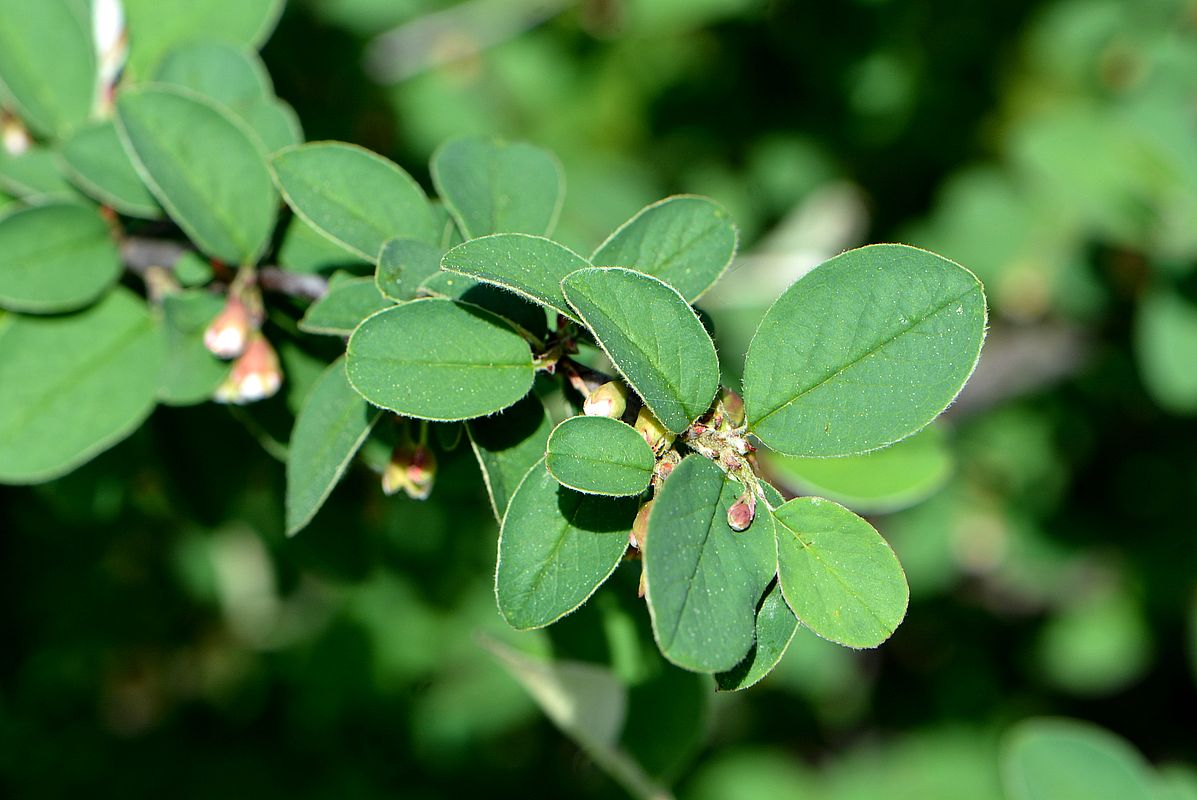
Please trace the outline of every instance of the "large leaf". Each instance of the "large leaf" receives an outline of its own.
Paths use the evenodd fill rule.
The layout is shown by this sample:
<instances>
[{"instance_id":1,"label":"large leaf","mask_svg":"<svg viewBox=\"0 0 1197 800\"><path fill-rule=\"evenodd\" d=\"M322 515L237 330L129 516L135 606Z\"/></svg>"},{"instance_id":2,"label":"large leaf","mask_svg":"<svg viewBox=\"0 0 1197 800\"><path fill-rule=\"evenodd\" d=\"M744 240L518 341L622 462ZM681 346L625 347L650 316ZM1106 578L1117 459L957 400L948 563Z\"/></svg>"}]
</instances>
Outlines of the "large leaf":
<instances>
[{"instance_id":1,"label":"large leaf","mask_svg":"<svg viewBox=\"0 0 1197 800\"><path fill-rule=\"evenodd\" d=\"M642 436L630 426L618 420L600 416L580 416L565 420L554 429L547 444L546 465L549 472L563 485L585 493L618 496L641 494L648 488L655 462L653 452Z\"/></svg>"},{"instance_id":2,"label":"large leaf","mask_svg":"<svg viewBox=\"0 0 1197 800\"><path fill-rule=\"evenodd\" d=\"M78 128L62 145L61 156L71 178L82 190L95 199L111 206L123 214L150 219L161 217L161 210L140 176L122 145L114 123L109 119Z\"/></svg>"},{"instance_id":3,"label":"large leaf","mask_svg":"<svg viewBox=\"0 0 1197 800\"><path fill-rule=\"evenodd\" d=\"M822 637L853 648L868 648L878 646L891 635L904 617L909 599L909 591L903 571L891 548L868 522L840 505L818 497L803 497L789 501L775 510L779 583L789 606L803 624Z\"/></svg>"},{"instance_id":4,"label":"large leaf","mask_svg":"<svg viewBox=\"0 0 1197 800\"><path fill-rule=\"evenodd\" d=\"M285 0L188 0L184 2L164 2L160 0L122 0L128 24L130 47L128 69L135 77L142 78L152 74L165 54L181 44L201 40L214 40L240 46L260 46L269 36L283 8Z\"/></svg>"},{"instance_id":5,"label":"large leaf","mask_svg":"<svg viewBox=\"0 0 1197 800\"><path fill-rule=\"evenodd\" d=\"M501 522L514 492L529 470L544 457L552 425L543 403L536 394L531 392L520 401L498 414L469 421L466 426L472 447L479 464L496 519Z\"/></svg>"},{"instance_id":6,"label":"large leaf","mask_svg":"<svg viewBox=\"0 0 1197 800\"><path fill-rule=\"evenodd\" d=\"M487 309L513 324L517 328L542 341L547 337L548 325L545 309L519 295L497 286L450 272L440 271L438 262L438 271L426 278L419 287L418 295L446 297L463 301Z\"/></svg>"},{"instance_id":7,"label":"large leaf","mask_svg":"<svg viewBox=\"0 0 1197 800\"><path fill-rule=\"evenodd\" d=\"M564 178L560 164L552 153L529 144L482 137L465 137L448 141L434 153L431 163L432 177L438 193L467 239L498 233L550 234L556 222L564 196Z\"/></svg>"},{"instance_id":8,"label":"large leaf","mask_svg":"<svg viewBox=\"0 0 1197 800\"><path fill-rule=\"evenodd\" d=\"M728 691L747 689L762 680L780 661L799 627L798 621L784 599L779 583L775 583L773 587L761 601L756 614L755 641L747 656L731 670L715 675L719 690Z\"/></svg>"},{"instance_id":9,"label":"large leaf","mask_svg":"<svg viewBox=\"0 0 1197 800\"><path fill-rule=\"evenodd\" d=\"M738 232L727 211L709 199L695 196L674 196L647 206L616 230L593 254L590 261L596 266L623 266L653 275L675 288L690 302L697 300L729 267L736 251Z\"/></svg>"},{"instance_id":10,"label":"large leaf","mask_svg":"<svg viewBox=\"0 0 1197 800\"><path fill-rule=\"evenodd\" d=\"M168 294L162 298L163 324L165 337L166 357L160 376L158 395L160 402L172 405L188 405L202 402L210 398L229 371L229 365L215 357L204 344L204 331L225 305L222 297L204 290L198 289Z\"/></svg>"},{"instance_id":11,"label":"large leaf","mask_svg":"<svg viewBox=\"0 0 1197 800\"><path fill-rule=\"evenodd\" d=\"M374 279L366 277L359 278L349 277L331 283L326 294L311 305L299 323L299 328L304 332L348 336L365 318L394 304L380 294Z\"/></svg>"},{"instance_id":12,"label":"large leaf","mask_svg":"<svg viewBox=\"0 0 1197 800\"><path fill-rule=\"evenodd\" d=\"M379 255L375 278L378 289L385 296L398 302L416 299L421 283L439 271L442 251L439 246L424 241L400 237L386 242Z\"/></svg>"},{"instance_id":13,"label":"large leaf","mask_svg":"<svg viewBox=\"0 0 1197 800\"><path fill-rule=\"evenodd\" d=\"M493 413L514 404L530 390L535 372L528 343L498 316L475 306L440 298L413 301L375 314L360 325L349 340L347 373L353 386L370 402L403 415L441 421L469 419Z\"/></svg>"},{"instance_id":14,"label":"large leaf","mask_svg":"<svg viewBox=\"0 0 1197 800\"><path fill-rule=\"evenodd\" d=\"M609 498L579 493L560 485L539 462L527 474L511 500L501 527L495 588L500 613L515 628L528 629L546 626L578 608L614 572L627 548L630 529L637 510L637 502L630 498Z\"/></svg>"},{"instance_id":15,"label":"large leaf","mask_svg":"<svg viewBox=\"0 0 1197 800\"><path fill-rule=\"evenodd\" d=\"M986 306L980 282L964 268L932 253L903 245L874 245L846 252L820 265L789 288L766 313L749 348L744 373L745 404L752 432L771 448L793 456L836 456L868 451L896 442L925 426L951 403L976 366L985 330Z\"/></svg>"},{"instance_id":16,"label":"large leaf","mask_svg":"<svg viewBox=\"0 0 1197 800\"><path fill-rule=\"evenodd\" d=\"M576 318L562 292L562 280L568 275L590 265L584 258L566 247L543 237L514 233L490 235L468 241L448 251L441 261L442 268L508 289L571 318Z\"/></svg>"},{"instance_id":17,"label":"large leaf","mask_svg":"<svg viewBox=\"0 0 1197 800\"><path fill-rule=\"evenodd\" d=\"M1146 387L1156 401L1165 408L1176 413L1191 414L1197 411L1197 312L1197 306L1174 292L1157 289L1148 294L1141 303L1137 314L1134 341L1138 365Z\"/></svg>"},{"instance_id":18,"label":"large leaf","mask_svg":"<svg viewBox=\"0 0 1197 800\"><path fill-rule=\"evenodd\" d=\"M286 498L286 530L289 535L297 533L311 520L337 483L381 414L380 410L369 405L349 384L345 371L345 359L341 358L333 362L323 373L307 395L297 417L288 448Z\"/></svg>"},{"instance_id":19,"label":"large leaf","mask_svg":"<svg viewBox=\"0 0 1197 800\"><path fill-rule=\"evenodd\" d=\"M1155 778L1146 762L1127 742L1108 732L1088 723L1063 719L1033 719L1019 725L1008 741L1003 760L1003 783L1010 800L1158 800Z\"/></svg>"},{"instance_id":20,"label":"large leaf","mask_svg":"<svg viewBox=\"0 0 1197 800\"><path fill-rule=\"evenodd\" d=\"M162 358L162 338L142 300L122 288L108 295L102 302L76 314L63 317L14 317L0 324L0 482L33 483L59 477L125 437L137 427L153 408Z\"/></svg>"},{"instance_id":21,"label":"large leaf","mask_svg":"<svg viewBox=\"0 0 1197 800\"><path fill-rule=\"evenodd\" d=\"M277 196L265 165L261 144L245 124L226 110L203 97L178 88L147 85L123 89L117 100L118 129L145 182L173 220L209 255L231 264L255 263L268 244L276 217Z\"/></svg>"},{"instance_id":22,"label":"large leaf","mask_svg":"<svg viewBox=\"0 0 1197 800\"><path fill-rule=\"evenodd\" d=\"M290 207L315 229L330 239L371 262L377 259L384 243L396 236L438 243L441 233L424 192L408 174L392 162L364 148L337 142L321 142L286 148L274 155L272 165L275 178Z\"/></svg>"},{"instance_id":23,"label":"large leaf","mask_svg":"<svg viewBox=\"0 0 1197 800\"><path fill-rule=\"evenodd\" d=\"M118 278L122 268L118 251L104 220L94 209L68 204L33 206L0 218L0 307L19 311L45 313L74 310L94 300Z\"/></svg>"},{"instance_id":24,"label":"large leaf","mask_svg":"<svg viewBox=\"0 0 1197 800\"><path fill-rule=\"evenodd\" d=\"M754 641L757 604L776 570L773 523L762 503L755 520L745 532L735 532L727 524L727 512L744 491L744 487L724 474L712 461L692 454L673 470L655 498L648 522L648 534L644 549L644 570L654 636L663 654L676 665L695 671L718 672L734 668L748 653Z\"/></svg>"},{"instance_id":25,"label":"large leaf","mask_svg":"<svg viewBox=\"0 0 1197 800\"><path fill-rule=\"evenodd\" d=\"M0 0L0 96L8 99L16 112L32 129L45 136L60 137L89 118L96 95L96 60L90 33L90 21L81 14L78 5L65 0Z\"/></svg>"},{"instance_id":26,"label":"large leaf","mask_svg":"<svg viewBox=\"0 0 1197 800\"><path fill-rule=\"evenodd\" d=\"M622 268L587 268L571 274L562 283L565 296L615 365L662 423L676 433L682 432L710 406L719 383L719 365L714 345L694 311L676 291L656 278Z\"/></svg>"}]
</instances>

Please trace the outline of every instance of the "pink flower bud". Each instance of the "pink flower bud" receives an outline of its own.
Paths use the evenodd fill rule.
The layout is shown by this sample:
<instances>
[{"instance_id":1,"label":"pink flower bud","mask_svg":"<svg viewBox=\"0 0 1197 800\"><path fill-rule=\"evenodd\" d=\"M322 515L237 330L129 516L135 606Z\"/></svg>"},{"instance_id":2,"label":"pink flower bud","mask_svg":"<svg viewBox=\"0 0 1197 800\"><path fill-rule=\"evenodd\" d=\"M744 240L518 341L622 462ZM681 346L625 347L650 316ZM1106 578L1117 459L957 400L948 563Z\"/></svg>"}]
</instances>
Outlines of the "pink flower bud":
<instances>
[{"instance_id":1,"label":"pink flower bud","mask_svg":"<svg viewBox=\"0 0 1197 800\"><path fill-rule=\"evenodd\" d=\"M271 397L278 391L282 382L282 374L277 355L267 340L259 333L255 332L250 338L243 353L234 363L229 375L216 392L214 398L217 402L241 405Z\"/></svg>"},{"instance_id":2,"label":"pink flower bud","mask_svg":"<svg viewBox=\"0 0 1197 800\"><path fill-rule=\"evenodd\" d=\"M739 499L729 509L727 515L728 524L731 529L738 532L746 530L752 523L755 517L756 498L750 489L746 489Z\"/></svg>"},{"instance_id":3,"label":"pink flower bud","mask_svg":"<svg viewBox=\"0 0 1197 800\"><path fill-rule=\"evenodd\" d=\"M588 395L584 402L583 409L585 416L600 416L618 419L625 412L628 393L627 388L619 381L610 381L600 386Z\"/></svg>"},{"instance_id":4,"label":"pink flower bud","mask_svg":"<svg viewBox=\"0 0 1197 800\"><path fill-rule=\"evenodd\" d=\"M207 328L204 335L204 343L206 348L219 358L226 359L236 358L245 352L253 325L249 311L246 305L238 295L230 294L223 309Z\"/></svg>"},{"instance_id":5,"label":"pink flower bud","mask_svg":"<svg viewBox=\"0 0 1197 800\"><path fill-rule=\"evenodd\" d=\"M638 550L642 551L647 537L648 529L648 519L654 501L650 500L641 506L635 519L629 535L629 544Z\"/></svg>"},{"instance_id":6,"label":"pink flower bud","mask_svg":"<svg viewBox=\"0 0 1197 800\"><path fill-rule=\"evenodd\" d=\"M722 391L721 402L724 419L734 427L741 427L745 421L745 409L743 400L741 396L732 390L724 388Z\"/></svg>"},{"instance_id":7,"label":"pink flower bud","mask_svg":"<svg viewBox=\"0 0 1197 800\"><path fill-rule=\"evenodd\" d=\"M433 451L424 444L414 444L407 442L396 446L382 477L382 487L385 494L393 495L402 489L411 499L424 500L428 498L434 485L437 466L437 462Z\"/></svg>"}]
</instances>

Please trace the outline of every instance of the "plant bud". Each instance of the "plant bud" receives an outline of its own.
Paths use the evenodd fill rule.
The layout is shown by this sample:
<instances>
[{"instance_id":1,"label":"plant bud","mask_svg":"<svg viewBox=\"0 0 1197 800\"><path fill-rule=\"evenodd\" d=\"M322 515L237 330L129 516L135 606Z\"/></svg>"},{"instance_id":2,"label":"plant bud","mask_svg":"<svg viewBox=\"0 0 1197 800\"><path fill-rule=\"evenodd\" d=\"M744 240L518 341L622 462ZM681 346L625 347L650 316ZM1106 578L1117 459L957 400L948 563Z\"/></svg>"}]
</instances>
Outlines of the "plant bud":
<instances>
[{"instance_id":1,"label":"plant bud","mask_svg":"<svg viewBox=\"0 0 1197 800\"><path fill-rule=\"evenodd\" d=\"M729 389L724 388L722 391L721 402L724 419L733 427L738 428L744 425L745 419L745 410L743 400L739 394Z\"/></svg>"},{"instance_id":2,"label":"plant bud","mask_svg":"<svg viewBox=\"0 0 1197 800\"><path fill-rule=\"evenodd\" d=\"M746 530L752 523L755 517L756 498L750 489L746 489L739 499L729 509L727 515L728 524L731 529L738 532Z\"/></svg>"},{"instance_id":3,"label":"plant bud","mask_svg":"<svg viewBox=\"0 0 1197 800\"><path fill-rule=\"evenodd\" d=\"M653 479L653 486L659 487L667 479L674 469L681 461L681 455L675 450L669 450L663 454L654 466Z\"/></svg>"},{"instance_id":4,"label":"plant bud","mask_svg":"<svg viewBox=\"0 0 1197 800\"><path fill-rule=\"evenodd\" d=\"M409 442L397 445L383 474L382 487L385 494L393 495L401 489L412 499L423 500L428 498L434 485L437 463L434 452L424 444L414 444Z\"/></svg>"},{"instance_id":5,"label":"plant bud","mask_svg":"<svg viewBox=\"0 0 1197 800\"><path fill-rule=\"evenodd\" d=\"M637 416L634 427L643 437L655 454L660 454L670 447L674 443L675 435L661 424L646 406L642 406Z\"/></svg>"},{"instance_id":6,"label":"plant bud","mask_svg":"<svg viewBox=\"0 0 1197 800\"><path fill-rule=\"evenodd\" d=\"M19 120L0 111L0 127L2 131L3 151L11 156L18 156L27 152L32 144L32 140L29 134Z\"/></svg>"},{"instance_id":7,"label":"plant bud","mask_svg":"<svg viewBox=\"0 0 1197 800\"><path fill-rule=\"evenodd\" d=\"M629 539L629 544L637 549L642 551L647 537L648 529L648 520L654 500L650 500L641 506L632 526Z\"/></svg>"},{"instance_id":8,"label":"plant bud","mask_svg":"<svg viewBox=\"0 0 1197 800\"><path fill-rule=\"evenodd\" d=\"M255 331L251 336L242 354L234 363L229 375L215 393L214 398L217 402L241 405L271 397L278 391L282 382L282 374L277 355L265 337Z\"/></svg>"},{"instance_id":9,"label":"plant bud","mask_svg":"<svg viewBox=\"0 0 1197 800\"><path fill-rule=\"evenodd\" d=\"M583 411L586 416L600 416L618 419L625 413L628 394L627 388L620 381L610 381L600 386L588 395L584 402Z\"/></svg>"},{"instance_id":10,"label":"plant bud","mask_svg":"<svg viewBox=\"0 0 1197 800\"><path fill-rule=\"evenodd\" d=\"M243 300L236 294L230 293L223 309L204 332L204 345L211 353L219 358L226 359L236 358L244 353L250 337L252 326L249 310Z\"/></svg>"},{"instance_id":11,"label":"plant bud","mask_svg":"<svg viewBox=\"0 0 1197 800\"><path fill-rule=\"evenodd\" d=\"M94 46L98 59L97 69L100 91L97 96L97 106L100 111L111 107L114 88L127 56L128 46L123 8L119 0L96 0L93 4L92 31Z\"/></svg>"}]
</instances>

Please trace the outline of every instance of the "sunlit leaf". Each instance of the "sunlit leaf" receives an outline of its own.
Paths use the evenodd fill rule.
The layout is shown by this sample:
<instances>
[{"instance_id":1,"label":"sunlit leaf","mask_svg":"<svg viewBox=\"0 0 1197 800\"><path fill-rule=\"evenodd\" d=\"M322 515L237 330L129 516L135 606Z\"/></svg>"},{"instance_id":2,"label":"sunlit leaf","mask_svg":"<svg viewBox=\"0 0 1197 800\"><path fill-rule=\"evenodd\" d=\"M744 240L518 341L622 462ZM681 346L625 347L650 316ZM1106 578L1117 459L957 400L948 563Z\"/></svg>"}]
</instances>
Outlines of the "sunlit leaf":
<instances>
[{"instance_id":1,"label":"sunlit leaf","mask_svg":"<svg viewBox=\"0 0 1197 800\"><path fill-rule=\"evenodd\" d=\"M566 247L543 237L512 233L491 235L468 241L448 251L442 259L441 268L502 287L548 307L573 319L574 314L562 293L562 281L567 275L590 265L584 258Z\"/></svg>"},{"instance_id":2,"label":"sunlit leaf","mask_svg":"<svg viewBox=\"0 0 1197 800\"><path fill-rule=\"evenodd\" d=\"M654 455L644 438L630 426L618 420L596 416L580 416L565 420L554 429L547 445L546 468L562 485L586 493L618 496L640 494L648 488L654 466Z\"/></svg>"},{"instance_id":3,"label":"sunlit leaf","mask_svg":"<svg viewBox=\"0 0 1197 800\"><path fill-rule=\"evenodd\" d=\"M466 426L472 447L479 464L494 514L498 522L502 521L511 497L528 471L544 457L552 425L543 403L535 393L530 393L517 403L497 414L468 421Z\"/></svg>"}]
</instances>

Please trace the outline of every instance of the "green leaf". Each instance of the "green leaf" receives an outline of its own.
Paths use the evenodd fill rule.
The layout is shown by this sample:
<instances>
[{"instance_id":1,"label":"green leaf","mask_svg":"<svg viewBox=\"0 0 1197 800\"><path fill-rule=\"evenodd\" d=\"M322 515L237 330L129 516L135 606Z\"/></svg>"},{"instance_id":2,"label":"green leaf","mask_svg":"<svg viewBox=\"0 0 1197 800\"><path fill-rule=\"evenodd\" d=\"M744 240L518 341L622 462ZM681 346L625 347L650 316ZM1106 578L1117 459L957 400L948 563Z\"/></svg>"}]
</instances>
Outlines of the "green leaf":
<instances>
[{"instance_id":1,"label":"green leaf","mask_svg":"<svg viewBox=\"0 0 1197 800\"><path fill-rule=\"evenodd\" d=\"M909 599L909 591L903 571L891 548L868 522L840 505L817 497L803 497L789 501L775 510L779 582L788 604L802 623L823 638L854 648L875 648L891 635L904 617Z\"/></svg>"},{"instance_id":2,"label":"green leaf","mask_svg":"<svg viewBox=\"0 0 1197 800\"><path fill-rule=\"evenodd\" d=\"M408 238L396 238L385 243L379 256L376 277L377 287L383 295L397 302L409 301L416 298L421 284L428 278L439 271L442 251L438 246L427 242Z\"/></svg>"},{"instance_id":3,"label":"green leaf","mask_svg":"<svg viewBox=\"0 0 1197 800\"><path fill-rule=\"evenodd\" d=\"M565 296L615 365L660 421L673 432L680 433L707 410L719 386L719 364L713 343L693 310L676 291L656 278L622 268L588 268L572 273L562 283Z\"/></svg>"},{"instance_id":4,"label":"green leaf","mask_svg":"<svg viewBox=\"0 0 1197 800\"><path fill-rule=\"evenodd\" d=\"M187 2L165 3L160 0L122 0L128 25L130 48L128 70L135 77L142 78L152 74L165 54L179 45L198 40L214 40L240 46L258 47L269 37L283 9L284 0L191 0Z\"/></svg>"},{"instance_id":5,"label":"green leaf","mask_svg":"<svg viewBox=\"0 0 1197 800\"><path fill-rule=\"evenodd\" d=\"M0 219L0 307L23 312L49 313L75 310L93 301L117 280L122 268L119 254L105 221L94 209L68 204L29 207Z\"/></svg>"},{"instance_id":6,"label":"green leaf","mask_svg":"<svg viewBox=\"0 0 1197 800\"><path fill-rule=\"evenodd\" d=\"M554 429L547 444L546 468L561 484L584 493L618 496L641 494L648 488L655 462L653 453L643 437L632 427L616 419L593 416L579 416L565 420Z\"/></svg>"},{"instance_id":7,"label":"green leaf","mask_svg":"<svg viewBox=\"0 0 1197 800\"><path fill-rule=\"evenodd\" d=\"M501 523L512 495L529 470L544 457L552 425L543 403L536 394L530 392L524 398L498 414L469 421L466 425L472 448L480 467L495 517Z\"/></svg>"},{"instance_id":8,"label":"green leaf","mask_svg":"<svg viewBox=\"0 0 1197 800\"><path fill-rule=\"evenodd\" d=\"M60 137L85 121L91 113L97 90L96 60L90 32L90 22L68 0L0 0L0 97L10 101L15 112L35 131L43 136Z\"/></svg>"},{"instance_id":9,"label":"green leaf","mask_svg":"<svg viewBox=\"0 0 1197 800\"><path fill-rule=\"evenodd\" d=\"M330 272L337 269L349 269L356 273L359 266L365 266L367 262L319 233L297 216L292 216L288 224L278 251L279 265L291 271L309 273Z\"/></svg>"},{"instance_id":10,"label":"green leaf","mask_svg":"<svg viewBox=\"0 0 1197 800\"><path fill-rule=\"evenodd\" d=\"M801 458L766 452L759 454L762 462L781 483L799 490L794 493L818 495L837 501L860 513L890 512L911 506L931 495L948 481L953 467L952 456L940 427L933 425L891 446L859 455L836 458Z\"/></svg>"},{"instance_id":11,"label":"green leaf","mask_svg":"<svg viewBox=\"0 0 1197 800\"><path fill-rule=\"evenodd\" d=\"M768 446L785 454L801 456L840 456L872 450L895 442L924 427L952 402L976 366L985 330L986 308L981 285L970 272L948 260L917 248L887 244L853 249L822 264L790 287L766 313L747 352L743 385L750 430Z\"/></svg>"},{"instance_id":12,"label":"green leaf","mask_svg":"<svg viewBox=\"0 0 1197 800\"><path fill-rule=\"evenodd\" d=\"M62 145L61 156L71 179L86 193L98 201L111 206L122 214L148 219L156 219L162 216L161 209L141 178L121 143L114 123L109 119L78 128Z\"/></svg>"},{"instance_id":13,"label":"green leaf","mask_svg":"<svg viewBox=\"0 0 1197 800\"><path fill-rule=\"evenodd\" d=\"M568 275L590 265L584 258L566 247L543 237L517 233L508 233L486 236L468 241L448 251L441 260L443 269L502 287L550 308L572 319L576 318L562 292L562 280Z\"/></svg>"},{"instance_id":14,"label":"green leaf","mask_svg":"<svg viewBox=\"0 0 1197 800\"><path fill-rule=\"evenodd\" d=\"M248 106L244 113L244 119L261 140L267 152L273 154L286 148L299 145L304 141L304 134L299 118L292 106L285 102L273 97L259 99Z\"/></svg>"},{"instance_id":15,"label":"green leaf","mask_svg":"<svg viewBox=\"0 0 1197 800\"><path fill-rule=\"evenodd\" d=\"M579 493L557 483L539 461L527 474L512 497L501 527L495 591L501 615L516 629L530 629L546 626L581 606L618 566L627 548L630 530L638 505L634 499L601 497Z\"/></svg>"},{"instance_id":16,"label":"green leaf","mask_svg":"<svg viewBox=\"0 0 1197 800\"><path fill-rule=\"evenodd\" d=\"M457 299L481 307L501 317L518 329L542 341L547 337L548 325L544 308L526 300L521 296L494 285L481 282L465 276L438 270L423 281L419 288L419 294Z\"/></svg>"},{"instance_id":17,"label":"green leaf","mask_svg":"<svg viewBox=\"0 0 1197 800\"><path fill-rule=\"evenodd\" d=\"M272 167L275 179L290 207L318 232L370 262L377 259L384 243L395 237L406 237L431 242L438 242L441 234L424 191L408 174L392 162L363 148L338 142L321 142L285 148L273 156Z\"/></svg>"},{"instance_id":18,"label":"green leaf","mask_svg":"<svg viewBox=\"0 0 1197 800\"><path fill-rule=\"evenodd\" d=\"M497 233L551 234L559 214L564 195L564 178L560 164L552 153L529 144L485 137L462 137L445 142L434 154L431 161L431 173L436 190L468 240Z\"/></svg>"},{"instance_id":19,"label":"green leaf","mask_svg":"<svg viewBox=\"0 0 1197 800\"><path fill-rule=\"evenodd\" d=\"M1017 726L1007 742L1003 758L1003 783L1010 800L1157 800L1155 777L1143 758L1124 740L1092 724L1073 720L1044 718L1025 721Z\"/></svg>"},{"instance_id":20,"label":"green leaf","mask_svg":"<svg viewBox=\"0 0 1197 800\"><path fill-rule=\"evenodd\" d=\"M288 448L286 498L286 527L288 535L293 535L305 527L327 498L381 415L381 411L368 405L350 385L346 376L344 358L340 358L326 369L307 395L297 416Z\"/></svg>"},{"instance_id":21,"label":"green leaf","mask_svg":"<svg viewBox=\"0 0 1197 800\"><path fill-rule=\"evenodd\" d=\"M663 654L675 665L698 672L719 672L732 669L745 658L754 641L757 604L776 571L773 524L762 503L750 528L736 533L727 524L727 512L743 493L744 487L724 474L712 461L691 454L674 469L654 499L648 522L648 534L644 549L644 568L648 602L654 635Z\"/></svg>"},{"instance_id":22,"label":"green leaf","mask_svg":"<svg viewBox=\"0 0 1197 800\"><path fill-rule=\"evenodd\" d=\"M348 277L330 284L327 293L311 305L299 323L299 329L309 333L349 336L364 319L381 310L394 305L381 295L373 279L366 277L358 278Z\"/></svg>"},{"instance_id":23,"label":"green leaf","mask_svg":"<svg viewBox=\"0 0 1197 800\"><path fill-rule=\"evenodd\" d=\"M1147 295L1140 305L1136 319L1134 343L1138 365L1145 385L1152 397L1164 408L1175 413L1190 414L1197 412L1197 336L1197 307L1172 291L1157 289Z\"/></svg>"},{"instance_id":24,"label":"green leaf","mask_svg":"<svg viewBox=\"0 0 1197 800\"><path fill-rule=\"evenodd\" d=\"M476 306L444 299L435 298L414 301L379 312L362 323L349 339L347 372L351 383L369 402L407 416L440 421L469 419L493 413L514 404L531 389L535 371L527 342L499 317Z\"/></svg>"},{"instance_id":25,"label":"green leaf","mask_svg":"<svg viewBox=\"0 0 1197 800\"><path fill-rule=\"evenodd\" d=\"M244 123L210 100L177 88L148 85L125 88L117 98L118 131L147 185L172 218L200 248L213 257L232 264L255 263L269 243L276 216L277 197L266 166L260 144Z\"/></svg>"},{"instance_id":26,"label":"green leaf","mask_svg":"<svg viewBox=\"0 0 1197 800\"><path fill-rule=\"evenodd\" d=\"M593 254L591 261L595 266L623 266L653 275L674 288L691 303L700 298L730 266L737 248L738 232L727 211L707 198L683 195L667 198L644 208L614 232Z\"/></svg>"},{"instance_id":27,"label":"green leaf","mask_svg":"<svg viewBox=\"0 0 1197 800\"><path fill-rule=\"evenodd\" d=\"M131 293L119 288L98 304L76 314L63 317L12 317L0 327L0 483L36 483L63 475L130 434L153 409L162 357L162 339L143 302Z\"/></svg>"},{"instance_id":28,"label":"green leaf","mask_svg":"<svg viewBox=\"0 0 1197 800\"><path fill-rule=\"evenodd\" d=\"M13 194L30 202L61 201L78 201L84 198L65 177L53 150L33 144L28 150L19 155L10 155L0 146L0 186Z\"/></svg>"},{"instance_id":29,"label":"green leaf","mask_svg":"<svg viewBox=\"0 0 1197 800\"><path fill-rule=\"evenodd\" d=\"M723 691L736 691L751 687L764 678L777 664L783 656L799 627L797 618L786 603L779 583L775 583L762 600L756 612L755 641L747 656L731 670L719 673L715 677L719 689Z\"/></svg>"},{"instance_id":30,"label":"green leaf","mask_svg":"<svg viewBox=\"0 0 1197 800\"><path fill-rule=\"evenodd\" d=\"M171 405L190 405L208 400L228 373L230 366L210 353L202 340L207 327L223 308L225 302L221 296L198 289L168 294L162 298L163 320L165 339L166 357L159 379L158 397L161 402Z\"/></svg>"}]
</instances>

